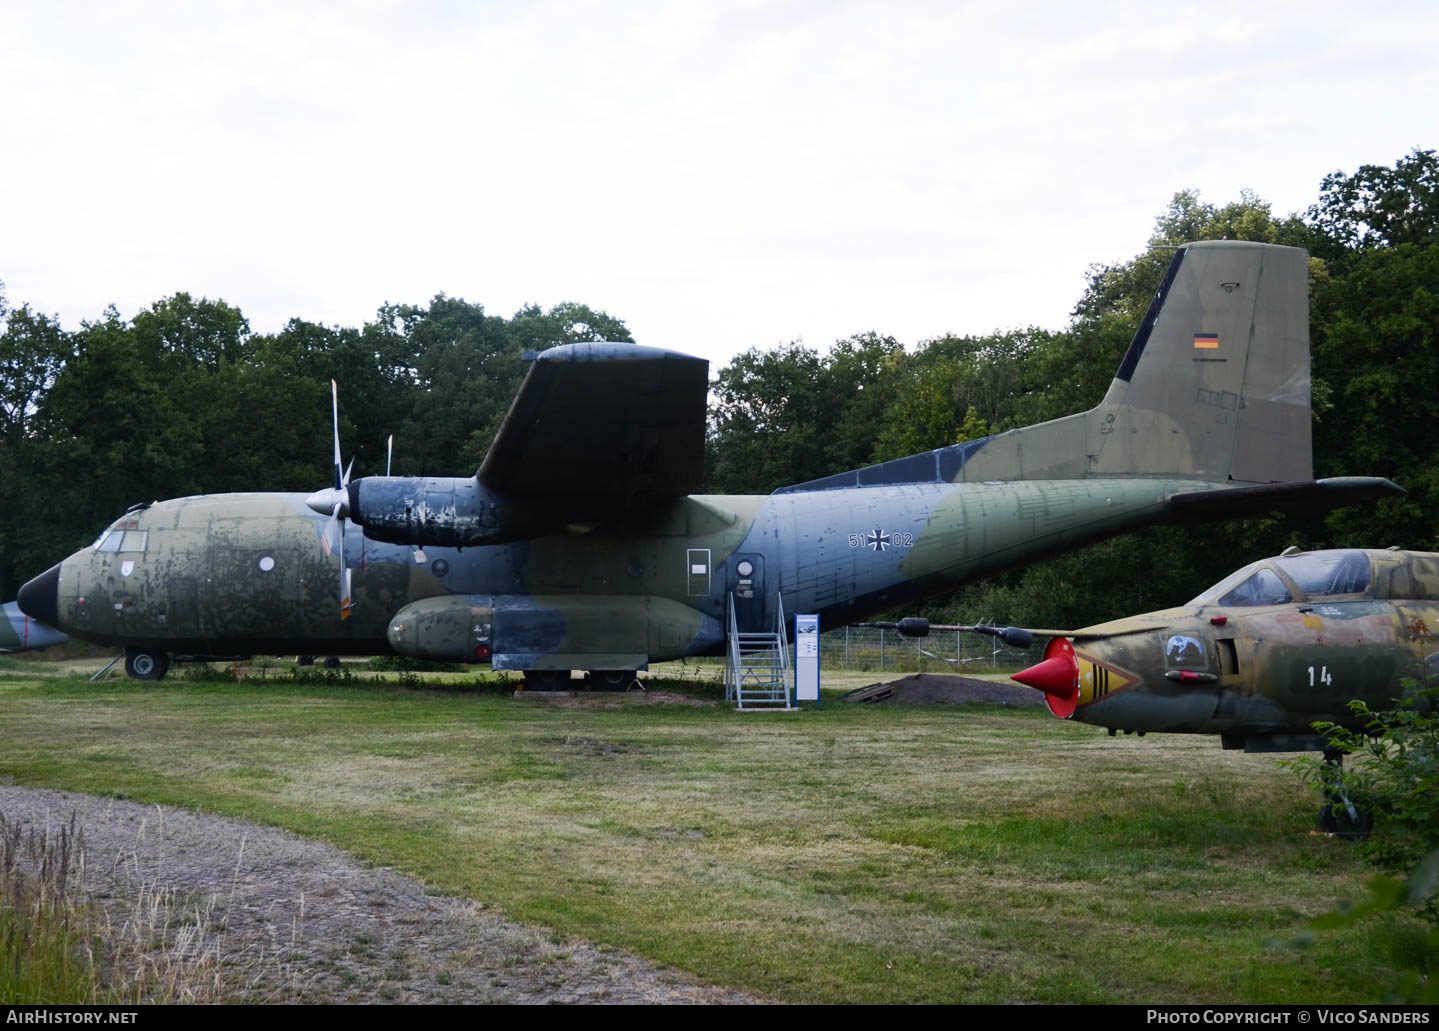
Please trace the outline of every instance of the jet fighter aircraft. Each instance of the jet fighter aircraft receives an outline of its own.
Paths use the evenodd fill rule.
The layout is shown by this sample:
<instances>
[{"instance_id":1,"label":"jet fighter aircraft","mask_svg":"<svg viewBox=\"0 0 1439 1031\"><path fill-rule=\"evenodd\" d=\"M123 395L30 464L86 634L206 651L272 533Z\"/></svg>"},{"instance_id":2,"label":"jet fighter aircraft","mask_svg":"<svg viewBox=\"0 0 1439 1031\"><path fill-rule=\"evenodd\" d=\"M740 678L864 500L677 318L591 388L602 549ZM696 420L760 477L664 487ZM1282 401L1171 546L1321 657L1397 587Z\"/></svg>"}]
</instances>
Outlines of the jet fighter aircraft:
<instances>
[{"instance_id":1,"label":"jet fighter aircraft","mask_svg":"<svg viewBox=\"0 0 1439 1031\"><path fill-rule=\"evenodd\" d=\"M615 343L574 344L540 351L475 477L348 477L336 438L332 484L316 493L205 495L134 507L84 549L24 585L18 599L24 612L80 638L125 647L132 677L162 676L171 656L391 653L523 670L530 688L563 686L580 669L600 685L625 686L651 661L722 652L727 631L773 627L778 611L816 612L832 627L1060 552L1161 521L1229 519L1298 504L1310 510L1377 499L1400 489L1378 478L1311 479L1307 258L1301 249L1210 240L1179 248L1103 400L1087 412L781 489L770 496L692 496L702 483L707 362L672 351Z\"/></svg>"},{"instance_id":2,"label":"jet fighter aircraft","mask_svg":"<svg viewBox=\"0 0 1439 1031\"><path fill-rule=\"evenodd\" d=\"M1324 750L1325 741L1311 726L1320 720L1360 729L1347 703L1360 699L1374 709L1389 709L1406 694L1404 680L1422 681L1439 674L1439 554L1390 550L1341 550L1306 552L1291 551L1246 566L1181 606L1053 635L1040 662L1012 678L1044 692L1050 712L1059 717L1124 731L1218 734L1225 748L1257 752Z\"/></svg>"}]
</instances>

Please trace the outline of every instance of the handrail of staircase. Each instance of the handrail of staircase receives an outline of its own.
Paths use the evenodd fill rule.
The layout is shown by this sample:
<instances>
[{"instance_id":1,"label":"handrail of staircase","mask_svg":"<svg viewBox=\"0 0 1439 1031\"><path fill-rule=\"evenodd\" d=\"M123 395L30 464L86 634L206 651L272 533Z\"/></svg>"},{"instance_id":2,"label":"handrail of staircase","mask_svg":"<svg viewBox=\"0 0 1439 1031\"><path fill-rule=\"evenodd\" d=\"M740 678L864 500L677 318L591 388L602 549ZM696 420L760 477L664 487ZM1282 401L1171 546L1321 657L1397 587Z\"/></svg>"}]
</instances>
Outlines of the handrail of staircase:
<instances>
[{"instance_id":1,"label":"handrail of staircase","mask_svg":"<svg viewBox=\"0 0 1439 1031\"><path fill-rule=\"evenodd\" d=\"M733 592L728 593L728 634L727 649L728 655L725 673L726 701L740 701L739 668L740 661L739 642Z\"/></svg>"}]
</instances>

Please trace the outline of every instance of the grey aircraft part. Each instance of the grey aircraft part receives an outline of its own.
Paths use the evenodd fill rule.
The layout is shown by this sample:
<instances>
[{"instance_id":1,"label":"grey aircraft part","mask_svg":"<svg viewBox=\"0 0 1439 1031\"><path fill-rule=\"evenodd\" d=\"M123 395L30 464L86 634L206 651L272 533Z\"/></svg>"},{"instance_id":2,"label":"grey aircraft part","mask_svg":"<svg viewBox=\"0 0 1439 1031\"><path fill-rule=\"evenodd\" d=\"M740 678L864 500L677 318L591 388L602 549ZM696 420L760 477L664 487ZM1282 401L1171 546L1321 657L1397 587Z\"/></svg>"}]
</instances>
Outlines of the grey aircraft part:
<instances>
[{"instance_id":1,"label":"grey aircraft part","mask_svg":"<svg viewBox=\"0 0 1439 1031\"><path fill-rule=\"evenodd\" d=\"M6 653L41 649L63 643L68 639L67 635L51 626L43 624L24 613L15 601L3 604L4 619L0 621L0 652Z\"/></svg>"}]
</instances>

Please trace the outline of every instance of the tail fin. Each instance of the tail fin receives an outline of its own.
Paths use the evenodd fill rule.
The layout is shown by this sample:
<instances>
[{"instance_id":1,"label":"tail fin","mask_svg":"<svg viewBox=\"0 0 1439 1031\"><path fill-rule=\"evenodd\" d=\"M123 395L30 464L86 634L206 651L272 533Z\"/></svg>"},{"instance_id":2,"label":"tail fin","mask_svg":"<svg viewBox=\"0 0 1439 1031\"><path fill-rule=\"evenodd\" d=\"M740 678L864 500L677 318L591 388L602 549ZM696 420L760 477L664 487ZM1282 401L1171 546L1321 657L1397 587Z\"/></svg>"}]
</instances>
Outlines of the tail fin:
<instances>
[{"instance_id":1,"label":"tail fin","mask_svg":"<svg viewBox=\"0 0 1439 1031\"><path fill-rule=\"evenodd\" d=\"M1177 475L1214 481L1277 482L1309 480L1312 476L1307 269L1307 254L1301 249L1232 241L1192 243L1178 251L1101 405L1085 415L1089 441L1089 472L1100 475Z\"/></svg>"},{"instance_id":2,"label":"tail fin","mask_svg":"<svg viewBox=\"0 0 1439 1031\"><path fill-rule=\"evenodd\" d=\"M1302 249L1236 241L1204 241L1179 248L1102 402L1086 412L799 485L785 491L895 483L1145 476L1252 484L1312 479L1307 259Z\"/></svg>"}]
</instances>

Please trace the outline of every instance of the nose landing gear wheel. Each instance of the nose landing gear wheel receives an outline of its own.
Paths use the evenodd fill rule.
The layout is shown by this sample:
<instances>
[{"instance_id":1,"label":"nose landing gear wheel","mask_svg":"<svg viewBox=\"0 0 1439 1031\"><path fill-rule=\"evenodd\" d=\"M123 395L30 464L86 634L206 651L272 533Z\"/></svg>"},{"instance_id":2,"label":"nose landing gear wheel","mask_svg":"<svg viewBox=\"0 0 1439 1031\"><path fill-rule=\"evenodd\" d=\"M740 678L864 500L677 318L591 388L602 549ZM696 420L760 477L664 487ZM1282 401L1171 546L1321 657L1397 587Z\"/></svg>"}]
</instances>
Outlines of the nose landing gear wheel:
<instances>
[{"instance_id":1,"label":"nose landing gear wheel","mask_svg":"<svg viewBox=\"0 0 1439 1031\"><path fill-rule=\"evenodd\" d=\"M169 664L169 657L167 653L145 649L127 649L125 665L128 676L140 680L159 680L166 674Z\"/></svg>"}]
</instances>

